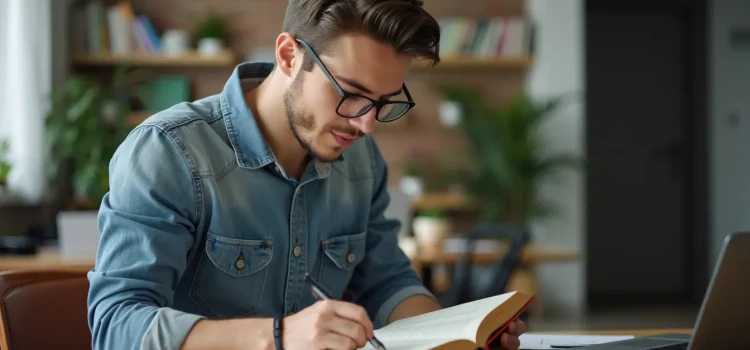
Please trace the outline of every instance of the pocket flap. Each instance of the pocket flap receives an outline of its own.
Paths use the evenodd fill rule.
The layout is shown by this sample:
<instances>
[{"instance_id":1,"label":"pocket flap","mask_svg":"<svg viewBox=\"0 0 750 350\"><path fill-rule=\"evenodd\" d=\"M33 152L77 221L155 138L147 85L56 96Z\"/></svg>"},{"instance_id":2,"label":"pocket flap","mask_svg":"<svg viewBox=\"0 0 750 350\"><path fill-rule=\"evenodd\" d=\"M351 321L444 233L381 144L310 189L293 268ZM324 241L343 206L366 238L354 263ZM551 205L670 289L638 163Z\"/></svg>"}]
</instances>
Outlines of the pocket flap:
<instances>
[{"instance_id":1,"label":"pocket flap","mask_svg":"<svg viewBox=\"0 0 750 350\"><path fill-rule=\"evenodd\" d=\"M342 269L352 269L364 259L366 248L366 232L357 234L329 238L322 241L323 249L327 257L338 267Z\"/></svg>"},{"instance_id":2,"label":"pocket flap","mask_svg":"<svg viewBox=\"0 0 750 350\"><path fill-rule=\"evenodd\" d=\"M208 257L215 266L222 271L234 277L240 277L255 273L267 266L270 262L272 257L272 240L246 240L223 237L209 232L206 244L206 252Z\"/></svg>"}]
</instances>

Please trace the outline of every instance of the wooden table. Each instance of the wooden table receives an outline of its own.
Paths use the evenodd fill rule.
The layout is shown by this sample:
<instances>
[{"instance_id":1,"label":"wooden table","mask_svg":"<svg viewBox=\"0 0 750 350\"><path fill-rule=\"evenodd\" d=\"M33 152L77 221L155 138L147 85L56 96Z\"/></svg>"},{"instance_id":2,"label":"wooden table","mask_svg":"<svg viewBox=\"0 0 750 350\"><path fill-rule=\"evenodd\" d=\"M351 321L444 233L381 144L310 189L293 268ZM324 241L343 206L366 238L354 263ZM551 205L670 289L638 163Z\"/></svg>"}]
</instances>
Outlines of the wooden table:
<instances>
[{"instance_id":1,"label":"wooden table","mask_svg":"<svg viewBox=\"0 0 750 350\"><path fill-rule=\"evenodd\" d=\"M40 269L49 270L88 271L94 267L94 258L73 258L62 256L57 249L51 248L43 248L35 255L8 255L4 256L0 255L0 271L17 270L36 270Z\"/></svg>"},{"instance_id":2,"label":"wooden table","mask_svg":"<svg viewBox=\"0 0 750 350\"><path fill-rule=\"evenodd\" d=\"M548 247L534 243L530 243L524 248L521 258L521 264L524 265L548 263L571 262L576 261L579 257L578 253L570 250ZM421 251L414 256L410 257L413 265L440 264L455 264L461 255L461 253ZM497 252L489 253L475 253L472 257L472 262L476 264L488 264L496 262L499 256L502 256L507 251L507 247L501 247Z\"/></svg>"},{"instance_id":3,"label":"wooden table","mask_svg":"<svg viewBox=\"0 0 750 350\"><path fill-rule=\"evenodd\" d=\"M558 263L573 262L578 259L578 254L572 251L563 249L546 247L535 243L530 243L524 249L521 256L520 265L516 274L525 279L532 276L526 276L530 273L535 276L535 266L548 263ZM461 253L425 251L423 250L410 257L413 269L419 273L425 284L431 288L435 287L431 269L436 265L452 265L456 264L462 255ZM507 247L500 246L498 252L490 253L476 253L472 255L472 263L479 265L487 265L497 262L499 258L505 254ZM528 292L532 292L537 291L535 287L524 284L522 290ZM535 277L531 278L535 281Z\"/></svg>"}]
</instances>

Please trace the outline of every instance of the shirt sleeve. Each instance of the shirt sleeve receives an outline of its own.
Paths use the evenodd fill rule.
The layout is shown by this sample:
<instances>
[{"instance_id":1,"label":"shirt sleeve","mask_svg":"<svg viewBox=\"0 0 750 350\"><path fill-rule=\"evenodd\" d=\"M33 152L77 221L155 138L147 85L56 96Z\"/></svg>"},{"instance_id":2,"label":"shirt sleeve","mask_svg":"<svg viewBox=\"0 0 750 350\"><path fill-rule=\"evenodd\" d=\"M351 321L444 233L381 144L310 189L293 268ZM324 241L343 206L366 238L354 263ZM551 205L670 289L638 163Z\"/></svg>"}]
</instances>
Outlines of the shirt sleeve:
<instances>
[{"instance_id":1,"label":"shirt sleeve","mask_svg":"<svg viewBox=\"0 0 750 350\"><path fill-rule=\"evenodd\" d=\"M116 152L110 163L110 192L103 198L98 217L100 240L94 269L89 272L88 320L93 339L92 349L179 349L190 330L202 317L172 309L174 290L186 267L188 254L194 242L195 223L200 214L198 185L193 178L186 158L175 138L156 126L144 125L133 130Z\"/></svg>"},{"instance_id":2,"label":"shirt sleeve","mask_svg":"<svg viewBox=\"0 0 750 350\"><path fill-rule=\"evenodd\" d=\"M393 310L404 300L414 295L424 295L435 299L434 295L425 287L411 266L411 262L398 245L398 234L401 224L398 220L385 218L384 213L389 203L387 166L377 146L371 137L367 138L373 165L375 183L367 232L367 239L366 243L367 251L364 259L356 268L349 287L355 298L355 302L364 306L373 321L376 328L385 327Z\"/></svg>"}]
</instances>

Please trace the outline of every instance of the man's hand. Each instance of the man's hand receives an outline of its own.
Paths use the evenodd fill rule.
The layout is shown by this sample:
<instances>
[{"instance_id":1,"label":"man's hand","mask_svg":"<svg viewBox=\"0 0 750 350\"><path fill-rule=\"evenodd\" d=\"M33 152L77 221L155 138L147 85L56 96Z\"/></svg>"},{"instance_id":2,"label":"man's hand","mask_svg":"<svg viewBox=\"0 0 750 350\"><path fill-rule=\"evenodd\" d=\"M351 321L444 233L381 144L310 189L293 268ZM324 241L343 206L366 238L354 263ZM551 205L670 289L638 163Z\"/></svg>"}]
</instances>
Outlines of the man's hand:
<instances>
[{"instance_id":1,"label":"man's hand","mask_svg":"<svg viewBox=\"0 0 750 350\"><path fill-rule=\"evenodd\" d=\"M518 350L520 346L519 336L525 332L527 328L524 322L520 320L516 320L515 322L510 324L505 333L501 335L501 340L502 349L507 350Z\"/></svg>"},{"instance_id":2,"label":"man's hand","mask_svg":"<svg viewBox=\"0 0 750 350\"><path fill-rule=\"evenodd\" d=\"M373 325L364 308L352 303L332 300L318 302L294 315L288 317L283 320L283 332L282 339L284 349L292 350L303 349L322 349L355 350L365 346L368 340L373 337Z\"/></svg>"}]
</instances>

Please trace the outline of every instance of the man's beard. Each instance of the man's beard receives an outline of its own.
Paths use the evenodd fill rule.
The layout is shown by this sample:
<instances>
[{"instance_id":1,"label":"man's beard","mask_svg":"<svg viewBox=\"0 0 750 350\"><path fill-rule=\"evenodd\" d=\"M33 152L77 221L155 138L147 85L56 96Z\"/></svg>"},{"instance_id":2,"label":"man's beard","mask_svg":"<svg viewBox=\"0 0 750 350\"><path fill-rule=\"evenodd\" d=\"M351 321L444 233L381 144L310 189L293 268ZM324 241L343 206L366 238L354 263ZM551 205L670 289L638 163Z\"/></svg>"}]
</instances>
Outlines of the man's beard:
<instances>
[{"instance_id":1,"label":"man's beard","mask_svg":"<svg viewBox=\"0 0 750 350\"><path fill-rule=\"evenodd\" d=\"M288 90L284 93L283 100L288 123L293 134L302 148L306 150L311 156L322 162L329 163L338 159L339 155L332 156L323 154L317 150L312 145L313 140L312 138L315 128L315 119L313 115L308 113L294 105L294 102L300 94L304 75L299 73ZM336 129L337 132L354 137L362 136L361 132L352 129L340 130ZM337 147L334 150L341 149Z\"/></svg>"}]
</instances>

